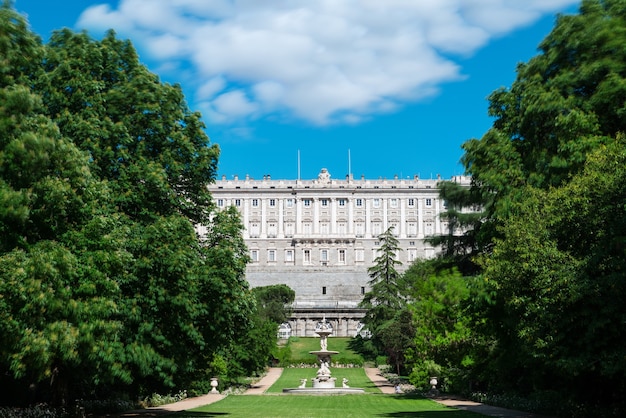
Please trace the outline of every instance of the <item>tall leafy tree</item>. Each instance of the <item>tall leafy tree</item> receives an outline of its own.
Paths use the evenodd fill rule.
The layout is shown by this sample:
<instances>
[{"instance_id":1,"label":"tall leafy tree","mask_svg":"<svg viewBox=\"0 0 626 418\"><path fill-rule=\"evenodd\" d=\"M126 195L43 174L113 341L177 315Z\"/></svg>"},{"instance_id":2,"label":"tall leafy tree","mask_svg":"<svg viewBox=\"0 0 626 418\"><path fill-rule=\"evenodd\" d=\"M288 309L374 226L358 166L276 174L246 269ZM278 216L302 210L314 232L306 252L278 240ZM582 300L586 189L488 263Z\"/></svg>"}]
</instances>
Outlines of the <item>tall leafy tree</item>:
<instances>
[{"instance_id":1,"label":"tall leafy tree","mask_svg":"<svg viewBox=\"0 0 626 418\"><path fill-rule=\"evenodd\" d=\"M28 30L25 20L4 3L0 10L0 152L0 366L4 386L41 388L36 399L63 401L120 389L131 395L187 386L207 377L202 374L219 353L231 349L250 330L249 316L254 313L254 299L244 278L247 253L241 234L241 222L234 212L215 213L206 185L214 178L219 148L210 144L199 114L188 110L179 86L163 84L140 63L130 42L117 40L111 31L101 42L67 30L56 32L46 47ZM209 229L203 241L194 226L201 223Z\"/></svg>"},{"instance_id":2,"label":"tall leafy tree","mask_svg":"<svg viewBox=\"0 0 626 418\"><path fill-rule=\"evenodd\" d=\"M52 121L44 115L41 97L31 92L32 80L42 75L41 65L44 49L37 37L28 31L25 21L5 2L0 8L0 59L3 63L0 79L0 299L0 366L4 387L11 387L16 392L3 392L2 397L12 402L24 401L25 388L31 386L44 393L46 398L61 403L66 400L70 391L92 386L97 382L128 381L128 374L118 361L122 352L117 336L122 329L115 300L120 294L114 279L100 272L97 247L106 245L107 235L116 225L115 219L109 217L106 203L108 191L105 185L92 176L87 155L61 134ZM78 248L89 246L94 250L88 254ZM114 264L115 253L108 257L109 264Z\"/></svg>"},{"instance_id":3,"label":"tall leafy tree","mask_svg":"<svg viewBox=\"0 0 626 418\"><path fill-rule=\"evenodd\" d=\"M624 239L626 232L624 224L623 205L626 194L624 183L626 155L623 140L619 140L589 155L584 170L563 187L547 191L529 190L504 229L505 239L497 245L493 256L488 263L485 275L496 289L496 302L490 306L493 333L498 338L497 370L510 378L498 380L526 389L563 390L576 399L591 402L621 403L626 373L624 366L623 328L614 324L622 323L626 315L622 302L626 292Z\"/></svg>"},{"instance_id":4,"label":"tall leafy tree","mask_svg":"<svg viewBox=\"0 0 626 418\"><path fill-rule=\"evenodd\" d=\"M621 261L619 216L615 211L622 191L606 184L606 180L619 184L622 142L614 139L626 130L624 112L626 94L626 0L583 0L578 14L559 16L552 31L539 46L539 54L517 68L517 78L510 88L497 90L490 97L489 115L495 118L493 126L482 138L466 141L462 161L472 179L472 191L483 211L468 242L456 241L470 252L475 266L488 269L475 281L487 290L473 302L475 318L483 317L475 331L495 340L494 350L489 353L487 376L497 377L491 383L506 383L508 388L527 392L540 388L583 388L585 378L598 390L585 393L572 389L582 400L587 394L610 400L622 386L619 382L621 370L609 359L621 356L614 331L604 329L604 324L620 322L624 316L615 302L621 297ZM597 343L588 340L596 331L602 334ZM609 232L606 223L616 223ZM581 346L588 343L591 351Z\"/></svg>"},{"instance_id":5,"label":"tall leafy tree","mask_svg":"<svg viewBox=\"0 0 626 418\"><path fill-rule=\"evenodd\" d=\"M99 178L109 180L119 209L133 219L148 222L156 216L180 214L194 223L208 223L212 200L205 186L215 178L219 148L210 144L198 112L189 111L180 87L163 83L141 63L130 41L119 40L111 30L101 41L92 40L86 33L77 34L65 29L54 33L46 50L45 63L46 76L39 79L38 86L49 114L58 125L62 133L71 138L78 147L88 152L93 162L94 171Z\"/></svg>"},{"instance_id":6,"label":"tall leafy tree","mask_svg":"<svg viewBox=\"0 0 626 418\"><path fill-rule=\"evenodd\" d=\"M111 31L99 42L85 34L62 30L53 34L43 59L45 75L37 79L36 88L41 94L49 115L57 124L61 132L89 155L93 173L101 180L106 181L111 191L111 204L119 214L129 233L125 248L132 257L127 272L119 281L122 294L119 303L125 323L123 339L130 352L132 374L145 380L142 388L163 391L169 387L199 380L196 371L203 370L213 353L225 349L247 332L247 318L254 303L243 275L247 260L241 234L241 222L230 213L215 213L206 185L214 179L219 151L217 146L210 143L199 114L188 109L180 87L163 83L140 63L131 42L117 39ZM209 225L209 234L202 242L193 229L196 224Z\"/></svg>"},{"instance_id":7,"label":"tall leafy tree","mask_svg":"<svg viewBox=\"0 0 626 418\"><path fill-rule=\"evenodd\" d=\"M497 226L502 224L520 197L520 191L527 185L544 189L562 184L581 170L588 154L617 133L625 131L624 105L626 96L626 59L622 46L626 41L624 0L582 0L579 14L558 16L554 29L539 45L539 54L517 68L517 78L510 88L499 89L489 96L489 115L495 118L492 128L480 139L471 139L463 144L464 153L462 160L468 174L472 176L474 195L481 197L485 216L479 224L478 247L490 251L493 238L498 236Z\"/></svg>"}]
</instances>

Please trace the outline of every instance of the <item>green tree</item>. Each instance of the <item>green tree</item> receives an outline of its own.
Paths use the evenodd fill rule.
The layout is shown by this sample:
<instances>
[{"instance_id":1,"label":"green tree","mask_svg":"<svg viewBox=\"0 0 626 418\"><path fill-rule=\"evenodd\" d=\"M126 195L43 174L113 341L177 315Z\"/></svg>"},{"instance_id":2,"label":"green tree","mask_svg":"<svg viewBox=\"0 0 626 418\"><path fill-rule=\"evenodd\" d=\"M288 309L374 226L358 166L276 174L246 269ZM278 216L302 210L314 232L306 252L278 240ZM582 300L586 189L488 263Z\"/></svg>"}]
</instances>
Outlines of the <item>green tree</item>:
<instances>
[{"instance_id":1,"label":"green tree","mask_svg":"<svg viewBox=\"0 0 626 418\"><path fill-rule=\"evenodd\" d=\"M406 353L411 351L414 347L415 329L412 313L407 307L398 311L392 320L387 321L378 328L378 338L382 344L383 352L388 356L388 363L394 366L397 374L400 375L405 371Z\"/></svg>"},{"instance_id":2,"label":"green tree","mask_svg":"<svg viewBox=\"0 0 626 418\"><path fill-rule=\"evenodd\" d=\"M31 91L32 79L41 76L41 61L45 51L38 38L28 31L25 21L5 2L0 8L0 57L4 65L0 77L0 280L0 367L2 371L3 387L12 389L2 393L3 401L23 402L27 387L34 385L49 400L63 403L70 392L79 393L83 386L91 387L98 382L128 381L130 375L117 360L123 356L123 349L117 338L122 328L115 301L119 295L117 283L101 271L99 263L106 261L111 265L124 257L117 244L109 257L97 259L98 249L106 246L117 223L106 210L108 189L91 174L87 155L61 134L52 121L44 115L41 97Z\"/></svg>"},{"instance_id":3,"label":"green tree","mask_svg":"<svg viewBox=\"0 0 626 418\"><path fill-rule=\"evenodd\" d=\"M473 182L473 195L481 198L484 215L474 236L478 241L466 243L469 249L475 247L488 252L493 248L493 239L499 236L498 229L505 221L525 185L546 189L563 184L581 170L588 154L619 132L626 132L624 103L626 98L626 59L622 45L626 42L625 13L624 0L583 0L578 14L558 16L554 29L539 45L540 53L529 61L518 66L516 79L510 88L499 89L490 95L489 115L495 118L492 128L480 139L471 139L463 144L464 154L461 160Z\"/></svg>"},{"instance_id":4,"label":"green tree","mask_svg":"<svg viewBox=\"0 0 626 418\"><path fill-rule=\"evenodd\" d=\"M466 389L470 373L469 366L473 364L476 352L481 348L480 337L472 335L472 318L467 309L470 301L471 291L468 281L454 268L445 268L450 265L444 260L435 259L415 262L405 273L404 280L410 291L408 309L411 313L414 329L412 347L406 352L407 362L411 370L411 381L418 386L424 387L434 372L441 378L445 378L447 386L457 391Z\"/></svg>"},{"instance_id":5,"label":"green tree","mask_svg":"<svg viewBox=\"0 0 626 418\"><path fill-rule=\"evenodd\" d=\"M448 260L449 267L456 266L463 275L472 275L481 270L477 263L476 257L488 251L491 244L482 237L486 235L490 237L494 235L489 230L491 224L483 222L490 209L491 200L489 194L485 195L483 189L474 187L469 188L453 181L439 182L439 195L447 204L447 210L440 215L441 219L448 222L448 231L446 235L437 235L425 238L427 242L436 247L441 247L442 251L441 257Z\"/></svg>"},{"instance_id":6,"label":"green tree","mask_svg":"<svg viewBox=\"0 0 626 418\"><path fill-rule=\"evenodd\" d=\"M403 305L403 298L399 284L400 274L396 268L402 263L397 259L397 255L401 250L398 241L393 234L393 227L391 227L377 237L380 243L378 254L374 261L374 265L367 269L371 279L369 283L370 289L365 294L359 306L367 310L364 320L365 324L372 333L375 344L381 351L384 345L381 341L378 331L386 322L392 320L398 311Z\"/></svg>"},{"instance_id":7,"label":"green tree","mask_svg":"<svg viewBox=\"0 0 626 418\"><path fill-rule=\"evenodd\" d=\"M622 303L626 290L624 275L626 268L624 205L625 198L626 154L623 140L617 140L589 155L584 170L565 186L547 192L530 189L505 227L505 239L497 245L493 256L488 262L485 277L496 289L496 303L491 306L492 331L499 341L495 356L502 381L527 390L559 390L580 401L591 402L622 403L626 370L622 361L625 354L622 329L613 325L626 319L626 311Z\"/></svg>"},{"instance_id":8,"label":"green tree","mask_svg":"<svg viewBox=\"0 0 626 418\"><path fill-rule=\"evenodd\" d=\"M2 386L20 388L39 385L38 400L64 400L121 391L131 396L192 385L210 377L202 374L248 333L255 302L244 276L247 254L241 233L241 221L234 211L215 212L206 184L214 179L219 149L209 143L199 114L188 110L179 87L163 84L140 63L130 42L117 40L112 32L99 42L67 30L56 32L46 47L27 28L25 21L5 2L0 9L0 140L0 362ZM208 227L202 240L194 228L198 223Z\"/></svg>"},{"instance_id":9,"label":"green tree","mask_svg":"<svg viewBox=\"0 0 626 418\"><path fill-rule=\"evenodd\" d=\"M255 295L260 316L275 323L277 326L286 321L291 314L291 305L295 299L295 291L286 285L282 284L272 285L256 287L252 289L253 294Z\"/></svg>"},{"instance_id":10,"label":"green tree","mask_svg":"<svg viewBox=\"0 0 626 418\"><path fill-rule=\"evenodd\" d=\"M128 233L124 248L132 255L126 273L119 279L121 294L119 303L125 326L122 340L131 352L127 356L133 376L142 380L134 383L133 390L163 391L202 379L198 375L213 358L246 334L253 303L244 274L247 257L241 234L241 221L230 212L215 212L206 185L214 179L219 151L217 146L210 144L199 114L188 109L180 87L162 83L140 63L131 42L118 40L111 31L99 42L85 34L62 30L53 34L43 60L45 75L37 79L35 86L42 96L48 113L64 134L89 155L93 173L101 180L106 181L111 191L111 205L120 216ZM198 224L206 225L209 231L201 241L193 227Z\"/></svg>"},{"instance_id":11,"label":"green tree","mask_svg":"<svg viewBox=\"0 0 626 418\"><path fill-rule=\"evenodd\" d=\"M219 148L209 144L199 113L189 111L180 87L163 83L140 62L131 42L117 39L111 30L101 41L92 40L86 33L77 34L65 29L53 33L44 58L45 76L38 79L37 88L41 93L49 116L57 123L62 133L73 140L79 148L89 153L95 174L101 179L109 180L115 197L115 205L131 219L149 223L154 217L180 214L194 223L208 223L211 206L210 194L205 186L215 178Z\"/></svg>"}]
</instances>

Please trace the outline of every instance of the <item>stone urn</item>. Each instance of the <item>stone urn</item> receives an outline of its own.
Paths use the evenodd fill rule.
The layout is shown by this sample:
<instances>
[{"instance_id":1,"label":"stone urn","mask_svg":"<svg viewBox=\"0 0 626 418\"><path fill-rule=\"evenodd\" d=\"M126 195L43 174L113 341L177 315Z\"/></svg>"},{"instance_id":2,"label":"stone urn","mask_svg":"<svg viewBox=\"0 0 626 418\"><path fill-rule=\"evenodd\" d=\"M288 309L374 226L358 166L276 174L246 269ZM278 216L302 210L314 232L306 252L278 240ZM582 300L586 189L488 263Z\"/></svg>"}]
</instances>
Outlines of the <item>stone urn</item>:
<instances>
[{"instance_id":1,"label":"stone urn","mask_svg":"<svg viewBox=\"0 0 626 418\"><path fill-rule=\"evenodd\" d=\"M217 390L218 382L218 378L214 377L215 378L211 378L210 386L212 387L210 393L214 393L215 394L219 393Z\"/></svg>"}]
</instances>

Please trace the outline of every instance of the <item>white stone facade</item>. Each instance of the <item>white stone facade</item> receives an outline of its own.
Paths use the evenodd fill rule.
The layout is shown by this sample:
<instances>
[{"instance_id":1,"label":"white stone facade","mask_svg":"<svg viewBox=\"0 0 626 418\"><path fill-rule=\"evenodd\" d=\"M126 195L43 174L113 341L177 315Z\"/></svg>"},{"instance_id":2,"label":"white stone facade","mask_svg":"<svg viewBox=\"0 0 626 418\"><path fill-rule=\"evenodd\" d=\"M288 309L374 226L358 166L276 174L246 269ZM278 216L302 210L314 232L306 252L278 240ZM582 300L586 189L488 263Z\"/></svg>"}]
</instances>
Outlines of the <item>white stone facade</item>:
<instances>
[{"instance_id":1,"label":"white stone facade","mask_svg":"<svg viewBox=\"0 0 626 418\"><path fill-rule=\"evenodd\" d=\"M416 258L432 258L438 250L423 242L426 236L447 233L447 223L439 217L446 208L446 203L439 198L437 186L440 179L424 180L417 177L372 180L347 177L341 180L332 179L327 170L323 169L316 180L272 180L269 175L260 180L235 178L228 180L224 177L208 187L218 207L224 208L233 205L240 211L245 228L244 237L251 259L246 271L247 279L253 287L274 284L286 284L296 291L295 312L321 312L335 310L355 310L363 295L369 289L367 269L373 265L379 246L377 237L391 226L402 250L397 257L402 263L399 270L407 268ZM469 178L460 176L449 180L469 185ZM302 324L294 322L291 327L301 336ZM354 335L357 323L346 328L348 333Z\"/></svg>"}]
</instances>

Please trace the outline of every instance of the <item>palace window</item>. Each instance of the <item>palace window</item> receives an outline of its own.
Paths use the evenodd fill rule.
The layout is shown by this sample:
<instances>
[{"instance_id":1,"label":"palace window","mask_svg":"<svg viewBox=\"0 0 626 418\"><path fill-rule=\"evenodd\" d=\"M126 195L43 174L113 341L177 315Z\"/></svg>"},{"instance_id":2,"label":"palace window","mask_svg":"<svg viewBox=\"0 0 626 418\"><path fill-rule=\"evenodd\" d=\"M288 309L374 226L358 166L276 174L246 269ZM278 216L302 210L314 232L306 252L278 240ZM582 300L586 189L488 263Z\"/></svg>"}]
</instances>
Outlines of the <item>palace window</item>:
<instances>
[{"instance_id":1,"label":"palace window","mask_svg":"<svg viewBox=\"0 0 626 418\"><path fill-rule=\"evenodd\" d=\"M277 224L275 223L269 223L268 226L268 233L267 231L268 237L273 238L277 236Z\"/></svg>"},{"instance_id":2,"label":"palace window","mask_svg":"<svg viewBox=\"0 0 626 418\"><path fill-rule=\"evenodd\" d=\"M359 198L358 197L355 201L355 205L359 207L363 206L363 199Z\"/></svg>"},{"instance_id":3,"label":"palace window","mask_svg":"<svg viewBox=\"0 0 626 418\"><path fill-rule=\"evenodd\" d=\"M339 206L345 206L346 204L346 199L338 199L338 202Z\"/></svg>"},{"instance_id":4,"label":"palace window","mask_svg":"<svg viewBox=\"0 0 626 418\"><path fill-rule=\"evenodd\" d=\"M250 253L250 257L252 262L258 262L259 260L259 254L258 250L251 250Z\"/></svg>"},{"instance_id":5,"label":"palace window","mask_svg":"<svg viewBox=\"0 0 626 418\"><path fill-rule=\"evenodd\" d=\"M364 249L356 249L355 252L355 261L358 262L364 262Z\"/></svg>"},{"instance_id":6,"label":"palace window","mask_svg":"<svg viewBox=\"0 0 626 418\"><path fill-rule=\"evenodd\" d=\"M310 249L304 249L303 252L303 263L306 264L310 264L311 262L311 253Z\"/></svg>"},{"instance_id":7,"label":"palace window","mask_svg":"<svg viewBox=\"0 0 626 418\"><path fill-rule=\"evenodd\" d=\"M346 262L346 250L344 249L339 249L338 252L338 260L339 264L345 264Z\"/></svg>"},{"instance_id":8,"label":"palace window","mask_svg":"<svg viewBox=\"0 0 626 418\"><path fill-rule=\"evenodd\" d=\"M235 199L235 206L240 207L241 205L241 199Z\"/></svg>"},{"instance_id":9,"label":"palace window","mask_svg":"<svg viewBox=\"0 0 626 418\"><path fill-rule=\"evenodd\" d=\"M218 199L218 203L217 201L219 207L223 207L224 205L224 200L222 199Z\"/></svg>"},{"instance_id":10,"label":"palace window","mask_svg":"<svg viewBox=\"0 0 626 418\"><path fill-rule=\"evenodd\" d=\"M269 206L271 207L275 207L276 205L276 200L274 199L269 199Z\"/></svg>"},{"instance_id":11,"label":"palace window","mask_svg":"<svg viewBox=\"0 0 626 418\"><path fill-rule=\"evenodd\" d=\"M365 233L365 224L362 222L356 222L355 225L355 233L357 237L363 237Z\"/></svg>"},{"instance_id":12,"label":"palace window","mask_svg":"<svg viewBox=\"0 0 626 418\"><path fill-rule=\"evenodd\" d=\"M275 262L276 260L276 250L268 250L268 262Z\"/></svg>"},{"instance_id":13,"label":"palace window","mask_svg":"<svg viewBox=\"0 0 626 418\"><path fill-rule=\"evenodd\" d=\"M250 228L249 233L250 237L258 237L260 234L260 224L258 223L254 222L250 224Z\"/></svg>"},{"instance_id":14,"label":"palace window","mask_svg":"<svg viewBox=\"0 0 626 418\"><path fill-rule=\"evenodd\" d=\"M305 207L307 207L311 206L311 199L303 199L303 203Z\"/></svg>"},{"instance_id":15,"label":"palace window","mask_svg":"<svg viewBox=\"0 0 626 418\"><path fill-rule=\"evenodd\" d=\"M328 206L328 199L321 199L321 206Z\"/></svg>"},{"instance_id":16,"label":"palace window","mask_svg":"<svg viewBox=\"0 0 626 418\"><path fill-rule=\"evenodd\" d=\"M408 206L410 207L414 207L415 205L415 199L411 198L409 199L408 200Z\"/></svg>"},{"instance_id":17,"label":"palace window","mask_svg":"<svg viewBox=\"0 0 626 418\"><path fill-rule=\"evenodd\" d=\"M432 206L432 200L431 198L427 198L426 200L425 198L425 205L428 206Z\"/></svg>"},{"instance_id":18,"label":"palace window","mask_svg":"<svg viewBox=\"0 0 626 418\"><path fill-rule=\"evenodd\" d=\"M258 207L259 205L259 200L257 199L252 199L252 206L254 207Z\"/></svg>"},{"instance_id":19,"label":"palace window","mask_svg":"<svg viewBox=\"0 0 626 418\"><path fill-rule=\"evenodd\" d=\"M374 200L373 198L373 207L375 208L379 208L380 206L381 200L379 198L375 198Z\"/></svg>"}]
</instances>

